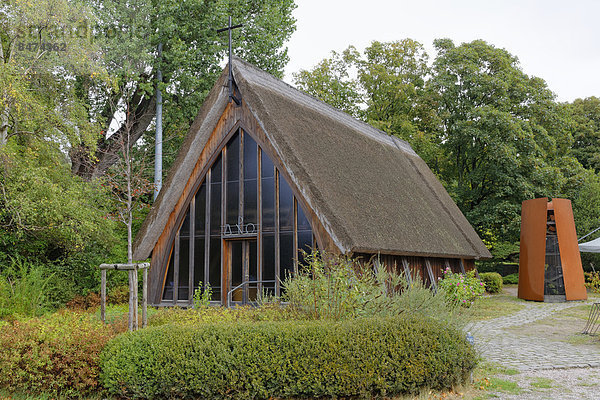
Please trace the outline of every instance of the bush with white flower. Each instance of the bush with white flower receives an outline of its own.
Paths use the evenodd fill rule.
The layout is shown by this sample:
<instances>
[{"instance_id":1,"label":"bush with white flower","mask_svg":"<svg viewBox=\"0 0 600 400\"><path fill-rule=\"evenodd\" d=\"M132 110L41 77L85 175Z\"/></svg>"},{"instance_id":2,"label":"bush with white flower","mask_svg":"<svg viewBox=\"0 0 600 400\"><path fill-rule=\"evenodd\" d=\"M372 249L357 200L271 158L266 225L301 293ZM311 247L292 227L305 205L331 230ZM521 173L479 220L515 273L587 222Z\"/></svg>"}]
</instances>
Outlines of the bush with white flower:
<instances>
[{"instance_id":1,"label":"bush with white flower","mask_svg":"<svg viewBox=\"0 0 600 400\"><path fill-rule=\"evenodd\" d=\"M485 286L483 282L475 276L475 270L469 271L465 274L459 273L453 273L450 268L446 268L443 272L443 277L438 279L438 286L445 294L448 301L456 305L459 305L465 307L470 307L479 297L485 293Z\"/></svg>"}]
</instances>

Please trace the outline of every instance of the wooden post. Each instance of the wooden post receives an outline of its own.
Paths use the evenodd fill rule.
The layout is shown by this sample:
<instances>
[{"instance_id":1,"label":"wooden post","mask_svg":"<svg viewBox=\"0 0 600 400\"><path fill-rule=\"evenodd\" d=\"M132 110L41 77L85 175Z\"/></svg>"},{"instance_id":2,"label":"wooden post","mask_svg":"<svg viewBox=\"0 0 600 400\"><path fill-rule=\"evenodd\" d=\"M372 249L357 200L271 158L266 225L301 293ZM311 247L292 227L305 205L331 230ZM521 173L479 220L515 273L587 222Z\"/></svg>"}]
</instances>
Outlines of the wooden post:
<instances>
[{"instance_id":1,"label":"wooden post","mask_svg":"<svg viewBox=\"0 0 600 400\"><path fill-rule=\"evenodd\" d=\"M142 305L142 328L148 327L147 326L147 304L148 286L147 282L148 278L148 268L144 268L143 271L143 284Z\"/></svg>"},{"instance_id":2,"label":"wooden post","mask_svg":"<svg viewBox=\"0 0 600 400\"><path fill-rule=\"evenodd\" d=\"M433 288L434 292L437 292L437 283L435 279L429 258L425 258L425 262L427 271L430 281L431 287Z\"/></svg>"},{"instance_id":3,"label":"wooden post","mask_svg":"<svg viewBox=\"0 0 600 400\"><path fill-rule=\"evenodd\" d=\"M129 290L129 302L128 323L128 327L129 331L133 331L133 308L134 304L133 285L133 273L130 269L128 272Z\"/></svg>"},{"instance_id":4,"label":"wooden post","mask_svg":"<svg viewBox=\"0 0 600 400\"><path fill-rule=\"evenodd\" d=\"M100 312L101 316L101 321L106 324L106 270L102 268L101 273L101 308Z\"/></svg>"},{"instance_id":5,"label":"wooden post","mask_svg":"<svg viewBox=\"0 0 600 400\"><path fill-rule=\"evenodd\" d=\"M139 307L138 292L138 270L136 266L136 268L132 270L133 282L133 327L134 331L139 329L138 328L139 324L138 319L138 311Z\"/></svg>"},{"instance_id":6,"label":"wooden post","mask_svg":"<svg viewBox=\"0 0 600 400\"><path fill-rule=\"evenodd\" d=\"M412 283L413 278L411 274L410 267L410 266L406 257L402 257L401 259L405 276L406 276L408 283Z\"/></svg>"}]
</instances>

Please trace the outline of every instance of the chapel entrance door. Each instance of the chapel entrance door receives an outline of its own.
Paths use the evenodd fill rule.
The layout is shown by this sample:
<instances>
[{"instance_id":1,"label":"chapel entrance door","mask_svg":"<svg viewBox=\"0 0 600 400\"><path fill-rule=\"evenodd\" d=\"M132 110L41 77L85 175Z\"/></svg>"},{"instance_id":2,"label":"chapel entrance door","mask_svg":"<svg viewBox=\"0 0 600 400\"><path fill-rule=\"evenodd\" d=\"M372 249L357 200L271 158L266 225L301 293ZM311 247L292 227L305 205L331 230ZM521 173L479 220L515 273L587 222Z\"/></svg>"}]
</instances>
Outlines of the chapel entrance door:
<instances>
[{"instance_id":1,"label":"chapel entrance door","mask_svg":"<svg viewBox=\"0 0 600 400\"><path fill-rule=\"evenodd\" d=\"M257 298L259 284L258 273L257 240L233 240L227 241L228 255L228 264L226 280L225 284L228 289L226 301L228 302L228 306L235 305L242 305L255 302Z\"/></svg>"}]
</instances>

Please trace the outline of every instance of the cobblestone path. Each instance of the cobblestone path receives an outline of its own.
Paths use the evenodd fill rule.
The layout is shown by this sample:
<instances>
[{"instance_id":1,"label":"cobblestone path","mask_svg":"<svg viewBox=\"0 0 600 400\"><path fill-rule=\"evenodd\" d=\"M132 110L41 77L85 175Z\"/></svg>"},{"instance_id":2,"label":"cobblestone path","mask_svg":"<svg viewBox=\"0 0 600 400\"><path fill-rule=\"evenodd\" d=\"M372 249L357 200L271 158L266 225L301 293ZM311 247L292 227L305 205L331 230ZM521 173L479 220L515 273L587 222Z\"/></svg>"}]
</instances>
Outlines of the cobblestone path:
<instances>
[{"instance_id":1,"label":"cobblestone path","mask_svg":"<svg viewBox=\"0 0 600 400\"><path fill-rule=\"evenodd\" d=\"M580 347L566 343L537 338L531 335L518 333L515 328L550 316L557 311L582 304L582 302L567 302L565 303L528 303L524 309L512 315L475 323L468 327L475 339L475 344L485 359L521 371L529 371L568 368L600 367L600 351L593 349ZM575 330L583 329L583 325L579 327ZM505 328L514 328L509 330Z\"/></svg>"}]
</instances>

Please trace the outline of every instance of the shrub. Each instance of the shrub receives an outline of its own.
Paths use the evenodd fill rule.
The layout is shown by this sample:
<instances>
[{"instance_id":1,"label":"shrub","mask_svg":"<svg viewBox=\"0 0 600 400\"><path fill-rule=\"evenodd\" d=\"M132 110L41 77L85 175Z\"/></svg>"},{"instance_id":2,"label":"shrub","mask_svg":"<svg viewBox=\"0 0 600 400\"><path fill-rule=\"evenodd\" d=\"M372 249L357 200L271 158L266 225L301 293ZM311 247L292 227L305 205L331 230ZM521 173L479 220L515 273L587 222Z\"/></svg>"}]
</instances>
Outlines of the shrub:
<instances>
[{"instance_id":1,"label":"shrub","mask_svg":"<svg viewBox=\"0 0 600 400\"><path fill-rule=\"evenodd\" d=\"M398 393L415 392L422 388L446 389L464 381L475 365L475 354L462 333L442 323L416 316L398 318L364 318L334 322L329 320L206 324L187 326L164 325L118 336L107 345L101 355L103 385L114 395L141 398L245 398L344 396L386 396Z\"/></svg>"},{"instance_id":2,"label":"shrub","mask_svg":"<svg viewBox=\"0 0 600 400\"><path fill-rule=\"evenodd\" d=\"M518 274L516 273L515 274L511 274L503 277L502 276L503 284L518 284Z\"/></svg>"},{"instance_id":3,"label":"shrub","mask_svg":"<svg viewBox=\"0 0 600 400\"><path fill-rule=\"evenodd\" d=\"M599 272L593 271L595 272L588 272L584 273L586 284L585 282L585 286L595 293L600 293L600 272Z\"/></svg>"},{"instance_id":4,"label":"shrub","mask_svg":"<svg viewBox=\"0 0 600 400\"><path fill-rule=\"evenodd\" d=\"M48 285L50 277L45 274L42 267L31 264L20 258L13 258L8 266L0 277L0 318L5 318L27 317L38 316L47 311L46 304Z\"/></svg>"},{"instance_id":5,"label":"shrub","mask_svg":"<svg viewBox=\"0 0 600 400\"><path fill-rule=\"evenodd\" d=\"M108 291L107 297L107 303L115 305L124 304L128 303L129 299L129 285L119 285Z\"/></svg>"},{"instance_id":6,"label":"shrub","mask_svg":"<svg viewBox=\"0 0 600 400\"><path fill-rule=\"evenodd\" d=\"M378 262L361 263L349 257L314 251L312 254L305 254L306 265L302 265L298 274L286 278L282 284L283 295L282 300L288 303L291 310L301 319L330 319L335 320L368 316L384 316L399 315L406 312L418 313L439 319L452 320L453 308L448 306L443 295L437 294L426 288L420 280L410 283L401 275L382 268Z\"/></svg>"},{"instance_id":7,"label":"shrub","mask_svg":"<svg viewBox=\"0 0 600 400\"><path fill-rule=\"evenodd\" d=\"M487 273L483 273L479 274L480 279L482 280L485 285L485 290L489 293L500 293L502 290L502 285L503 281L502 276L498 273L492 272Z\"/></svg>"},{"instance_id":8,"label":"shrub","mask_svg":"<svg viewBox=\"0 0 600 400\"><path fill-rule=\"evenodd\" d=\"M94 292L90 292L85 296L77 295L65 305L70 309L83 311L92 308L100 306L101 299L99 294Z\"/></svg>"},{"instance_id":9,"label":"shrub","mask_svg":"<svg viewBox=\"0 0 600 400\"><path fill-rule=\"evenodd\" d=\"M15 322L0 329L0 387L10 392L19 391L32 394L45 393L63 396L80 396L98 390L99 362L100 351L109 340L116 335L115 328L93 320L89 314L64 311L39 318Z\"/></svg>"},{"instance_id":10,"label":"shrub","mask_svg":"<svg viewBox=\"0 0 600 400\"><path fill-rule=\"evenodd\" d=\"M480 297L485 291L483 282L475 277L475 270L470 271L465 274L459 273L453 273L450 268L446 268L443 272L443 278L438 281L438 286L445 295L448 302L465 307L470 307L478 297Z\"/></svg>"}]
</instances>

